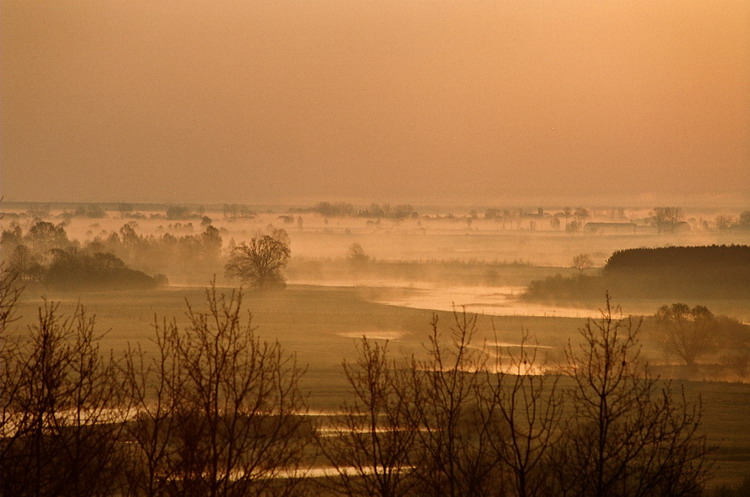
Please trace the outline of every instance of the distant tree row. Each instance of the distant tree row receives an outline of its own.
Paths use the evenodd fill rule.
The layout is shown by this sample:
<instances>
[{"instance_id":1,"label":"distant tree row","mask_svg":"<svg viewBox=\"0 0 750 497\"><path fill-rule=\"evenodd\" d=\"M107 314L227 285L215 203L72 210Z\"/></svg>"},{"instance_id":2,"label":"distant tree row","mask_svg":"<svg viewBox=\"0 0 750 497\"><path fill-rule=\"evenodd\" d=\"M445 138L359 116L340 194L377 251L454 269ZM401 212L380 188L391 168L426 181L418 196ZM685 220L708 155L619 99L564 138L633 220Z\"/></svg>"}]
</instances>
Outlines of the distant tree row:
<instances>
[{"instance_id":1,"label":"distant tree row","mask_svg":"<svg viewBox=\"0 0 750 497\"><path fill-rule=\"evenodd\" d=\"M741 229L745 230L750 229L750 210L747 210L740 213L736 218L729 215L720 215L715 218L715 226L718 231L724 231L736 229Z\"/></svg>"},{"instance_id":2,"label":"distant tree row","mask_svg":"<svg viewBox=\"0 0 750 497\"><path fill-rule=\"evenodd\" d=\"M526 297L533 300L572 301L593 300L608 288L621 297L676 298L750 298L750 246L743 245L645 248L621 250L613 253L601 271L595 274L580 274L571 277L555 276L533 281L528 286ZM575 261L574 266L580 269L582 261Z\"/></svg>"},{"instance_id":3,"label":"distant tree row","mask_svg":"<svg viewBox=\"0 0 750 497\"><path fill-rule=\"evenodd\" d=\"M68 217L67 214L71 217L99 218L104 218L107 214L103 207L99 204L84 204L76 207L72 213L64 213L64 217Z\"/></svg>"},{"instance_id":4,"label":"distant tree row","mask_svg":"<svg viewBox=\"0 0 750 497\"><path fill-rule=\"evenodd\" d=\"M219 230L211 225L207 225L201 234L176 236L168 232L160 235L145 235L137 233L137 224L132 222L123 225L117 232L111 232L105 236L97 235L88 245L110 251L134 266L151 272L183 274L188 271L205 273L207 277L215 273L220 262L223 241Z\"/></svg>"},{"instance_id":5,"label":"distant tree row","mask_svg":"<svg viewBox=\"0 0 750 497\"><path fill-rule=\"evenodd\" d=\"M99 246L88 246L81 248L80 243L69 241L63 226L38 220L25 234L17 224L0 234L0 248L3 258L9 269L15 273L21 281L28 283L37 283L59 290L88 289L137 288L149 288L166 283L166 278L162 276L152 277L140 271L130 269L121 258Z\"/></svg>"},{"instance_id":6,"label":"distant tree row","mask_svg":"<svg viewBox=\"0 0 750 497\"><path fill-rule=\"evenodd\" d=\"M207 280L221 268L223 241L219 230L209 224L201 234L176 237L168 232L158 236L137 234L135 222L125 223L119 231L97 236L84 244L69 240L63 224L56 225L45 221L36 221L25 234L19 225L14 224L0 235L0 249L9 266L24 282L40 283L59 290L127 288L146 288L166 283L165 274L203 273ZM264 290L285 287L283 271L291 254L289 236L286 231L269 225L264 232L259 233L248 242L236 245L232 239L228 247L229 257L224 266L225 275L253 288ZM152 278L141 272L128 268L127 263L158 274Z\"/></svg>"},{"instance_id":7,"label":"distant tree row","mask_svg":"<svg viewBox=\"0 0 750 497\"><path fill-rule=\"evenodd\" d=\"M368 207L362 208L357 208L352 204L344 202L330 203L332 202L320 202L308 210L318 213L326 217L358 217L373 218L398 219L415 218L419 216L418 212L409 204L405 204L392 206L388 203L383 204L373 203Z\"/></svg>"},{"instance_id":8,"label":"distant tree row","mask_svg":"<svg viewBox=\"0 0 750 497\"><path fill-rule=\"evenodd\" d=\"M137 234L135 222L126 223L116 232L99 234L90 241L82 243L68 239L64 224L55 224L45 221L36 221L25 233L19 225L14 223L0 234L0 249L4 259L26 280L73 288L78 284L73 282L74 274L79 274L81 283L89 280L94 287L105 287L116 286L116 281L138 286L144 286L148 281L143 275L138 276L128 266L153 274L203 272L206 280L220 268L222 240L219 230L209 224L200 235L175 236L167 232L159 236ZM111 264L105 268L100 263L104 257L119 261L120 268Z\"/></svg>"},{"instance_id":9,"label":"distant tree row","mask_svg":"<svg viewBox=\"0 0 750 497\"><path fill-rule=\"evenodd\" d=\"M254 210L249 206L242 204L224 204L222 210L224 218L232 220L239 218L250 219L254 218L256 214Z\"/></svg>"},{"instance_id":10,"label":"distant tree row","mask_svg":"<svg viewBox=\"0 0 750 497\"><path fill-rule=\"evenodd\" d=\"M134 205L129 203L121 203L114 205L94 203L79 204L71 210L66 209L55 217L64 219L68 219L76 217L93 218L103 218L107 216L107 206L113 210L117 211L121 218L146 218L145 214L138 212L134 212ZM152 213L150 217L156 219L161 218L165 218L169 220L177 220L200 219L205 215L205 207L199 206L194 208L184 205L175 204L166 207L164 214ZM50 217L50 205L31 205L26 212L27 216L37 220L42 220ZM244 213L248 208L245 206L240 206L234 205L235 212L240 208ZM228 206L224 206L226 211Z\"/></svg>"},{"instance_id":11,"label":"distant tree row","mask_svg":"<svg viewBox=\"0 0 750 497\"><path fill-rule=\"evenodd\" d=\"M640 276L649 275L653 277L667 278L676 282L696 285L712 281L722 281L729 289L741 284L750 285L750 245L713 245L711 246L679 246L655 248L641 248L616 251L607 261L603 269L603 275L620 276L636 275Z\"/></svg>"},{"instance_id":12,"label":"distant tree row","mask_svg":"<svg viewBox=\"0 0 750 497\"><path fill-rule=\"evenodd\" d=\"M687 225L683 209L679 207L656 207L650 211L648 220L652 225L657 227L657 233L668 232L672 232L681 227ZM710 230L714 229L718 231L741 230L745 230L750 229L750 210L746 210L739 213L736 217L726 214L722 214L715 217L712 224L705 220L698 225L705 230Z\"/></svg>"},{"instance_id":13,"label":"distant tree row","mask_svg":"<svg viewBox=\"0 0 750 497\"><path fill-rule=\"evenodd\" d=\"M622 221L627 219L623 208L604 210L596 210L592 212L582 207L565 207L559 211L541 214L541 209L536 213L529 213L526 209L516 208L487 208L484 214L485 219L495 220L502 223L504 229L507 222L513 230L514 223L519 229L523 219L544 218L549 219L549 226L554 230L562 229L568 232L577 232L582 230L589 219L596 217L604 217L611 220ZM685 220L685 212L681 207L669 206L667 207L655 207L649 211L648 216L638 222L656 227L658 233L670 233L684 229L689 229L691 225L706 230L713 230L724 231L738 229L750 229L750 211L743 211L736 217L724 214L717 216L712 224L707 221L698 221L692 218L689 225ZM475 216L470 212L470 218Z\"/></svg>"},{"instance_id":14,"label":"distant tree row","mask_svg":"<svg viewBox=\"0 0 750 497\"><path fill-rule=\"evenodd\" d=\"M521 222L526 219L530 221L530 227L536 227L536 220L548 219L549 225L553 230L558 230L562 227L566 232L578 232L583 226L585 221L591 217L591 212L587 209L582 207L578 207L574 209L570 207L565 207L561 210L554 213L545 213L540 207L536 212L530 213L525 209L521 208L510 209L488 208L484 214L484 218L502 223L503 230L505 227L505 223L509 223L512 230L515 222L516 229L521 229ZM559 220L564 219L564 224Z\"/></svg>"}]
</instances>

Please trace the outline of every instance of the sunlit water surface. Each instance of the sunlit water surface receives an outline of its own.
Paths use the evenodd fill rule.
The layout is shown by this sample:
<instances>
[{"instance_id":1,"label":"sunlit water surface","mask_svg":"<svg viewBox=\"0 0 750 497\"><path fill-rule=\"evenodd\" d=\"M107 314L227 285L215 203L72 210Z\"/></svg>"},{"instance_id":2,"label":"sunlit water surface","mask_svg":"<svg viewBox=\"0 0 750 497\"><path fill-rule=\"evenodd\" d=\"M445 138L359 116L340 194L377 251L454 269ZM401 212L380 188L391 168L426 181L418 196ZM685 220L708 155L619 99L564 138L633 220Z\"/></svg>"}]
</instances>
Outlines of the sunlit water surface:
<instances>
[{"instance_id":1,"label":"sunlit water surface","mask_svg":"<svg viewBox=\"0 0 750 497\"><path fill-rule=\"evenodd\" d=\"M364 280L356 282L331 280L324 282L293 281L297 284L312 284L320 286L335 286L367 288L381 288L400 290L396 292L383 292L382 296L373 297L372 301L383 304L419 309L440 311L465 310L472 313L495 316L529 316L552 317L597 318L601 315L598 309L559 306L548 304L523 301L519 297L526 289L522 286L447 286L426 282L417 282L405 287L402 281L384 280Z\"/></svg>"}]
</instances>

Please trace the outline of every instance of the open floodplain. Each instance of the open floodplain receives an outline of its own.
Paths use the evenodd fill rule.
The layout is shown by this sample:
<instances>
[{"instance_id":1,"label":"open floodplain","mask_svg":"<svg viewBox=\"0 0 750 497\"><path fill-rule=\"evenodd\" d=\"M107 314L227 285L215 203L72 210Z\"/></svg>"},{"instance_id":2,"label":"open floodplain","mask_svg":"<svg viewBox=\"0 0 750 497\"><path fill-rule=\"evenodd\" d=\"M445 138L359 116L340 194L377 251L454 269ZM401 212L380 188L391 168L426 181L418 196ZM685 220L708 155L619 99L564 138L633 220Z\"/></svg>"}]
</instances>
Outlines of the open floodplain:
<instances>
[{"instance_id":1,"label":"open floodplain","mask_svg":"<svg viewBox=\"0 0 750 497\"><path fill-rule=\"evenodd\" d=\"M453 313L430 301L409 296L430 294L430 290L391 286L387 287L290 285L286 290L266 293L247 291L243 292L243 309L252 314L252 322L262 340L279 341L286 352L294 352L299 364L306 368L302 383L311 413L335 413L351 394L342 369L342 361L354 361L357 343L363 336L380 343L388 342L390 351L396 356L421 355L431 330L431 318L437 314L439 328L447 333L453 323ZM79 303L96 316L96 331L102 335L100 342L102 350L121 354L130 346L140 345L145 351L153 351L154 324L174 318L180 326L186 324L187 302L198 312L205 312L205 289L201 287L171 287L146 291L83 292L77 295L46 293L47 300L59 302L63 311L70 314ZM674 388L684 388L688 400L701 400L704 412L702 428L711 447L710 460L717 466L712 485L737 482L750 473L750 431L747 426L750 409L750 384L736 381L692 381L673 379ZM506 298L504 315L480 314L475 344L499 344L502 350L511 351L520 341L524 330L546 359L550 374L554 374L555 365L564 359L563 349L570 339L575 344L587 316L596 317L598 311L594 308L573 310L551 306L538 306L533 308L548 315L528 316L522 302L515 308ZM26 293L19 308L19 329L33 324L42 301L39 296ZM654 372L663 376L674 375L674 369L655 359ZM644 335L644 357L659 357L659 352ZM480 304L471 305L469 293L456 305L467 304L470 310L477 310ZM234 290L230 286L217 289L227 295ZM563 315L581 313L578 317ZM408 305L392 305L397 301Z\"/></svg>"},{"instance_id":2,"label":"open floodplain","mask_svg":"<svg viewBox=\"0 0 750 497\"><path fill-rule=\"evenodd\" d=\"M223 270L235 247L269 233L284 239L292 254L283 270L287 287L263 291L247 288L242 293L242 307L262 341L277 341L305 372L300 381L308 412L324 427L340 420L342 405L353 400L342 363L355 364L365 336L371 343L386 344L391 359L425 358L435 316L438 330L447 338L455 324L455 314L464 312L478 316L472 349L502 362L518 352L522 341L537 352L537 365L530 373L559 377L559 388L570 389L573 382L561 372L566 363L565 347L578 345L587 319L599 319L605 291L536 300L525 295L534 281L597 281L612 254L626 249L750 245L750 228L718 230L706 220L735 213L719 209L686 212L688 230L661 233L649 220L649 209L633 208L613 218L609 211L591 209L591 223L610 227L603 231L587 230L584 225L567 231L559 208L510 210L501 217L440 209L400 219L325 215L314 209L258 208L244 217L232 214L231 208L184 207L184 217L171 220L160 206L130 206L133 211L102 209L102 217L90 218L71 214L71 206L54 206L42 213L43 222L24 205L8 209L2 225L9 232L2 247L9 259L20 264L26 247L36 254L49 279L29 271L13 328L20 333L37 322L40 307L55 302L63 315L71 317L79 304L94 318L100 350L120 359L130 347L155 355L156 328L174 321L183 332L189 328L188 308L198 313L207 312L206 288L214 282L219 295L235 293L240 283ZM733 286L718 277L721 292L692 294L657 297L609 289L613 305L621 307L623 316L645 317L639 337L641 358L649 363L652 374L672 383L673 392L702 407L701 432L706 436L713 472L708 488L737 484L750 473L750 388L747 364L748 341L715 345L691 370L676 355L667 353L657 333L654 315L660 307L684 301L688 306L705 306L717 316L726 316L746 334L750 311L747 282ZM125 266L149 275L163 275L158 286L127 290L116 286L94 291L82 281L58 279L70 288L55 287L52 257L47 257L48 245L33 232L41 226L59 235L56 257L110 253ZM576 267L574 260L582 255L585 263Z\"/></svg>"}]
</instances>

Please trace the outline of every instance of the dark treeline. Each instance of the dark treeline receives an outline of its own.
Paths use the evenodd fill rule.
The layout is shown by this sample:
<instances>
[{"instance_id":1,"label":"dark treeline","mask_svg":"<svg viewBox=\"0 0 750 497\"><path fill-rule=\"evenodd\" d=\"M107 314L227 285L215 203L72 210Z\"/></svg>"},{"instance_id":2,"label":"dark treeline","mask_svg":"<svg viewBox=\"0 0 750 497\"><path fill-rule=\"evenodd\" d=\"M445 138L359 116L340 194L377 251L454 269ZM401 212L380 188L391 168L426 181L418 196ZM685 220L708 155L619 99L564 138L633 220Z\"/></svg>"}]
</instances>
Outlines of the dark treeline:
<instances>
[{"instance_id":1,"label":"dark treeline","mask_svg":"<svg viewBox=\"0 0 750 497\"><path fill-rule=\"evenodd\" d=\"M666 298L728 298L737 299L750 298L750 246L742 245L718 246L708 246L648 248L631 249L614 252L599 274L581 274L571 277L556 276L531 282L526 294L527 298L535 300L572 301L590 301L596 299L606 288L621 297Z\"/></svg>"},{"instance_id":2,"label":"dark treeline","mask_svg":"<svg viewBox=\"0 0 750 497\"><path fill-rule=\"evenodd\" d=\"M623 295L660 296L689 298L733 298L737 299L750 298L750 245L713 245L707 246L673 247L632 249L615 252L607 262L602 271L603 278L623 291Z\"/></svg>"},{"instance_id":3,"label":"dark treeline","mask_svg":"<svg viewBox=\"0 0 750 497\"><path fill-rule=\"evenodd\" d=\"M710 246L679 246L655 248L643 248L615 251L607 261L603 269L603 273L614 275L621 273L649 273L668 274L674 277L680 277L704 279L708 277L724 279L728 277L738 280L750 281L750 246L744 245L714 245Z\"/></svg>"},{"instance_id":4,"label":"dark treeline","mask_svg":"<svg viewBox=\"0 0 750 497\"><path fill-rule=\"evenodd\" d=\"M558 374L538 374L543 365L530 344L511 354L494 347L475 345L476 317L457 313L447 332L434 317L425 355L393 359L386 346L360 341L357 357L343 365L352 394L336 415L315 420L308 412L298 381L304 370L275 342L262 341L242 307L242 293L221 294L208 288L204 311L188 305L186 326L169 319L155 320L152 351L133 346L123 357L105 356L98 348L93 318L80 307L66 317L54 303L44 303L36 323L24 332L11 330L18 293L12 273L3 272L0 287L0 388L0 496L222 496L321 495L376 496L699 496L709 475L704 438L699 433L702 410L669 385L652 378L639 359L639 321L620 318L607 301L600 320L590 320L580 331L581 343L567 347L565 363ZM305 467L327 465L329 475L304 479Z\"/></svg>"},{"instance_id":5,"label":"dark treeline","mask_svg":"<svg viewBox=\"0 0 750 497\"><path fill-rule=\"evenodd\" d=\"M72 290L139 289L153 288L167 283L166 277L159 275L152 277L140 271L128 268L122 260L113 254L99 252L91 253L82 253L74 250L51 249L48 266L41 266L42 272L40 279L42 283L53 289L67 291Z\"/></svg>"},{"instance_id":6,"label":"dark treeline","mask_svg":"<svg viewBox=\"0 0 750 497\"><path fill-rule=\"evenodd\" d=\"M198 234L174 235L168 232L158 235L145 235L137 233L137 222L125 223L117 232L103 233L84 243L68 239L64 223L56 224L45 221L36 221L25 232L19 224L14 223L0 234L0 248L4 261L28 284L39 284L58 289L148 288L167 282L164 274L199 275L203 281L220 267L222 239L218 229L209 224ZM175 230L182 229L182 225L174 225Z\"/></svg>"},{"instance_id":7,"label":"dark treeline","mask_svg":"<svg viewBox=\"0 0 750 497\"><path fill-rule=\"evenodd\" d=\"M28 284L40 284L53 289L63 290L84 289L111 289L115 288L134 289L151 288L167 282L164 276L152 277L140 271L129 268L124 261L101 244L89 244L83 247L77 242L69 240L62 224L57 225L43 221L37 221L24 233L20 226L15 224L0 234L0 249L3 259L20 280Z\"/></svg>"},{"instance_id":8,"label":"dark treeline","mask_svg":"<svg viewBox=\"0 0 750 497\"><path fill-rule=\"evenodd\" d=\"M418 212L410 204L405 204L392 206L388 203L381 204L373 203L370 206L361 208L345 202L320 202L313 207L306 209L298 209L299 212L316 212L326 217L358 217L375 218L398 219L415 218L419 216Z\"/></svg>"}]
</instances>

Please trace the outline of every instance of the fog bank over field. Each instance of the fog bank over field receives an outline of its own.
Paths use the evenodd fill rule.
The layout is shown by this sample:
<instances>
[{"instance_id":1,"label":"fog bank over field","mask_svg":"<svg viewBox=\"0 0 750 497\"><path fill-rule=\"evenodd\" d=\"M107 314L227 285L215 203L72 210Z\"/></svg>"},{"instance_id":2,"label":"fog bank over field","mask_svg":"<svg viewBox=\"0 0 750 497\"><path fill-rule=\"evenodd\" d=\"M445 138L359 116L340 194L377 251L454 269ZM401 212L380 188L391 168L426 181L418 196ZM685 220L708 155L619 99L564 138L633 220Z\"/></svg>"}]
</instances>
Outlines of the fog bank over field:
<instances>
[{"instance_id":1,"label":"fog bank over field","mask_svg":"<svg viewBox=\"0 0 750 497\"><path fill-rule=\"evenodd\" d=\"M750 209L723 207L578 207L558 206L529 207L495 204L465 208L382 203L357 204L333 201L297 206L166 204L85 204L3 203L3 254L13 264L23 266L28 282L46 281L45 285L73 287L88 284L71 280L78 265L103 282L112 280L110 269L96 268L105 262L145 273L141 285L204 286L215 277L221 285L251 284L224 271L233 250L265 234L281 238L291 248L279 279L293 285L346 286L391 290L366 297L371 301L423 309L450 310L455 305L489 315L595 316L601 296L609 289L617 299L625 299L631 312L648 314L664 302L653 301L658 297L710 303L713 310L745 320L750 318L742 287L727 286L727 280L654 284L626 277L603 279L599 273L614 253L644 247L750 245ZM54 254L52 263L46 250L54 248L82 252L77 255ZM724 268L736 277L747 269ZM710 271L700 278L712 278Z\"/></svg>"},{"instance_id":2,"label":"fog bank over field","mask_svg":"<svg viewBox=\"0 0 750 497\"><path fill-rule=\"evenodd\" d=\"M5 212L4 229L14 224L26 229L39 219L63 226L68 238L82 242L104 240L127 225L129 233L141 236L198 236L209 226L216 228L224 251L232 243L241 243L272 227L287 231L293 252L292 262L308 259L347 259L352 244L359 244L367 257L379 261L478 261L491 263L559 267L570 266L572 257L583 252L591 255L594 267L602 266L614 251L630 248L689 245L740 244L750 242L750 208L728 206L658 208L637 206L598 207L587 204L525 206L499 203L479 204L467 207L449 206L425 206L413 204L321 202L299 206L275 206L244 204L205 205L184 203L143 205L128 203L94 204L15 203L5 201L0 206L0 211ZM665 212L674 218L656 218L655 211Z\"/></svg>"}]
</instances>

